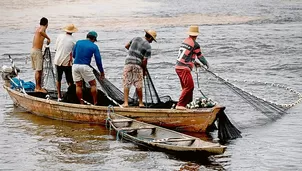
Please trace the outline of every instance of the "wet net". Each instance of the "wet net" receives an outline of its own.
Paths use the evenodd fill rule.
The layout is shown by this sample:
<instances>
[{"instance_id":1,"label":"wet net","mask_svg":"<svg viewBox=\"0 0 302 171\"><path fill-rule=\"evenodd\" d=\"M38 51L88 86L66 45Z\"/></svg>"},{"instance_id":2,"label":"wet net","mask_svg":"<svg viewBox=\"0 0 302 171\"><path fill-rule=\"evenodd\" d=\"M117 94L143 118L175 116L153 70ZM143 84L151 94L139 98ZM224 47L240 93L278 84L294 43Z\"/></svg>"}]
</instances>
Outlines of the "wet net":
<instances>
[{"instance_id":1,"label":"wet net","mask_svg":"<svg viewBox=\"0 0 302 171\"><path fill-rule=\"evenodd\" d=\"M54 70L53 65L51 54L49 47L46 47L44 51L43 58L43 68L42 73L43 71L42 78L42 87L49 91L56 91L56 82Z\"/></svg>"},{"instance_id":2,"label":"wet net","mask_svg":"<svg viewBox=\"0 0 302 171\"><path fill-rule=\"evenodd\" d=\"M146 70L146 74L144 77L143 99L146 108L172 108L177 103L169 96L164 96L160 97L157 92L150 75L148 71L149 70ZM104 78L105 79L100 79L100 74L96 69L92 67L95 75L97 79L100 84L102 90L106 95L119 104L122 104L124 101L124 93L110 82L108 79ZM138 104L138 97L136 91L133 96L128 98L128 102L130 106L137 106Z\"/></svg>"},{"instance_id":3,"label":"wet net","mask_svg":"<svg viewBox=\"0 0 302 171\"><path fill-rule=\"evenodd\" d=\"M207 73L208 73L216 78L228 88L234 92L237 95L243 99L254 108L262 113L272 120L275 120L279 118L283 115L286 114L288 109L294 106L302 101L302 94L288 87L274 83L270 83L257 81L250 81L252 85L257 86L266 86L270 85L279 88L290 91L294 95L298 96L298 98L295 102L288 104L280 104L276 102L272 101L268 101L267 99L259 97L253 94L242 89L228 81L228 79L225 79L219 76L215 73L211 71L206 69ZM249 81L245 80L244 79L243 83L248 83ZM279 98L281 99L285 99L284 96L283 98ZM279 89L278 92L280 91ZM263 92L262 95L263 97Z\"/></svg>"}]
</instances>

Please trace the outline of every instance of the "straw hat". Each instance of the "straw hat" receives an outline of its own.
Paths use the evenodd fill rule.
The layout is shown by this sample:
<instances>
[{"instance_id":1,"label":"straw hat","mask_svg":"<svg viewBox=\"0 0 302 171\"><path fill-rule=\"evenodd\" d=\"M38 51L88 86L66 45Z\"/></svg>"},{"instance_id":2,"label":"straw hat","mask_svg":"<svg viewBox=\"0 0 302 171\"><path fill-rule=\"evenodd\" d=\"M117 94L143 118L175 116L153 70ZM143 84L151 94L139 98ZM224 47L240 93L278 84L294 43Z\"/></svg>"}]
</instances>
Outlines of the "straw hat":
<instances>
[{"instance_id":1,"label":"straw hat","mask_svg":"<svg viewBox=\"0 0 302 171\"><path fill-rule=\"evenodd\" d=\"M155 42L157 42L156 39L157 34L156 31L152 30L143 30L152 37Z\"/></svg>"},{"instance_id":2,"label":"straw hat","mask_svg":"<svg viewBox=\"0 0 302 171\"><path fill-rule=\"evenodd\" d=\"M190 26L189 29L188 34L191 36L198 36L199 34L199 27L197 26Z\"/></svg>"},{"instance_id":3,"label":"straw hat","mask_svg":"<svg viewBox=\"0 0 302 171\"><path fill-rule=\"evenodd\" d=\"M78 31L78 29L73 25L75 24L71 24L67 25L67 26L63 28L63 30L69 33L73 33Z\"/></svg>"}]
</instances>

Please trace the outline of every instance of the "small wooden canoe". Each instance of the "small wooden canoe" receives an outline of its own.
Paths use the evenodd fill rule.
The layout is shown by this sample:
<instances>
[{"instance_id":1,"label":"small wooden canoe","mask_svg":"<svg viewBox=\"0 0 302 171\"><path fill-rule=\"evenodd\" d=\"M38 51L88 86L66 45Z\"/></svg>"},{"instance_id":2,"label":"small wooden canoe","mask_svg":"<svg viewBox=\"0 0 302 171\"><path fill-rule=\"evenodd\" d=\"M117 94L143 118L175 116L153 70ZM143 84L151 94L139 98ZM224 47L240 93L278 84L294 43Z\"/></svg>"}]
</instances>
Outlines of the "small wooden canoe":
<instances>
[{"instance_id":1,"label":"small wooden canoe","mask_svg":"<svg viewBox=\"0 0 302 171\"><path fill-rule=\"evenodd\" d=\"M174 131L165 128L142 122L129 118L120 115L116 113L109 110L107 119L108 125L116 131L119 138L127 140L142 146L157 150L175 154L182 154L198 156L200 155L205 156L220 154L223 154L226 148L226 146L221 145L218 143L207 142L195 137Z\"/></svg>"},{"instance_id":2,"label":"small wooden canoe","mask_svg":"<svg viewBox=\"0 0 302 171\"><path fill-rule=\"evenodd\" d=\"M170 109L138 108L126 108L114 107L114 110L121 115L135 119L144 122L180 131L189 132L206 132L213 124L216 121L218 113L226 108L222 106L216 105L214 107L183 110ZM75 104L69 103L59 102L45 98L40 98L11 89L8 85L3 85L4 88L8 93L15 105L31 113L41 116L53 119L75 122L84 123L105 124L105 120L107 115L108 106L96 106Z\"/></svg>"}]
</instances>

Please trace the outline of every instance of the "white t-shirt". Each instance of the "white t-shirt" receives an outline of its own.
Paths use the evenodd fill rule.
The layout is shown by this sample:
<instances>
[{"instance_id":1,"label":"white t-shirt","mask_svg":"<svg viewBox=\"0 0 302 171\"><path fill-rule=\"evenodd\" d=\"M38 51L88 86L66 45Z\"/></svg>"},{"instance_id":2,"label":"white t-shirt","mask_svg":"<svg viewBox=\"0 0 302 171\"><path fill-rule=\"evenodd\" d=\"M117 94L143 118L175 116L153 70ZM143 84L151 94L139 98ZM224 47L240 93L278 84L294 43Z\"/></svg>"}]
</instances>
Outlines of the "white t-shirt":
<instances>
[{"instance_id":1,"label":"white t-shirt","mask_svg":"<svg viewBox=\"0 0 302 171\"><path fill-rule=\"evenodd\" d=\"M54 64L60 66L71 66L72 64L72 54L73 48L76 42L76 41L73 36L65 33L66 34L60 34L57 39L56 42L55 49L56 51L54 60Z\"/></svg>"}]
</instances>

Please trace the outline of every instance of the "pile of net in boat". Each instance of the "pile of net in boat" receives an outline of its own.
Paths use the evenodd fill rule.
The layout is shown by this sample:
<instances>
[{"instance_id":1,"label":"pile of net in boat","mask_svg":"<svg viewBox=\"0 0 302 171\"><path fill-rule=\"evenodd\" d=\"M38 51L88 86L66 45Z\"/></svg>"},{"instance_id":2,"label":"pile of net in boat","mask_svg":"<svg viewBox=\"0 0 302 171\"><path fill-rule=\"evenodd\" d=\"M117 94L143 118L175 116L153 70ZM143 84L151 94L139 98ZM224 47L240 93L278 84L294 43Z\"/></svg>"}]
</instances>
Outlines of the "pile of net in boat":
<instances>
[{"instance_id":1,"label":"pile of net in boat","mask_svg":"<svg viewBox=\"0 0 302 171\"><path fill-rule=\"evenodd\" d=\"M197 98L195 99L191 102L186 105L186 106L188 109L203 108L207 108L214 107L216 104L216 102L215 102L209 98L203 97L199 97L201 98Z\"/></svg>"}]
</instances>

